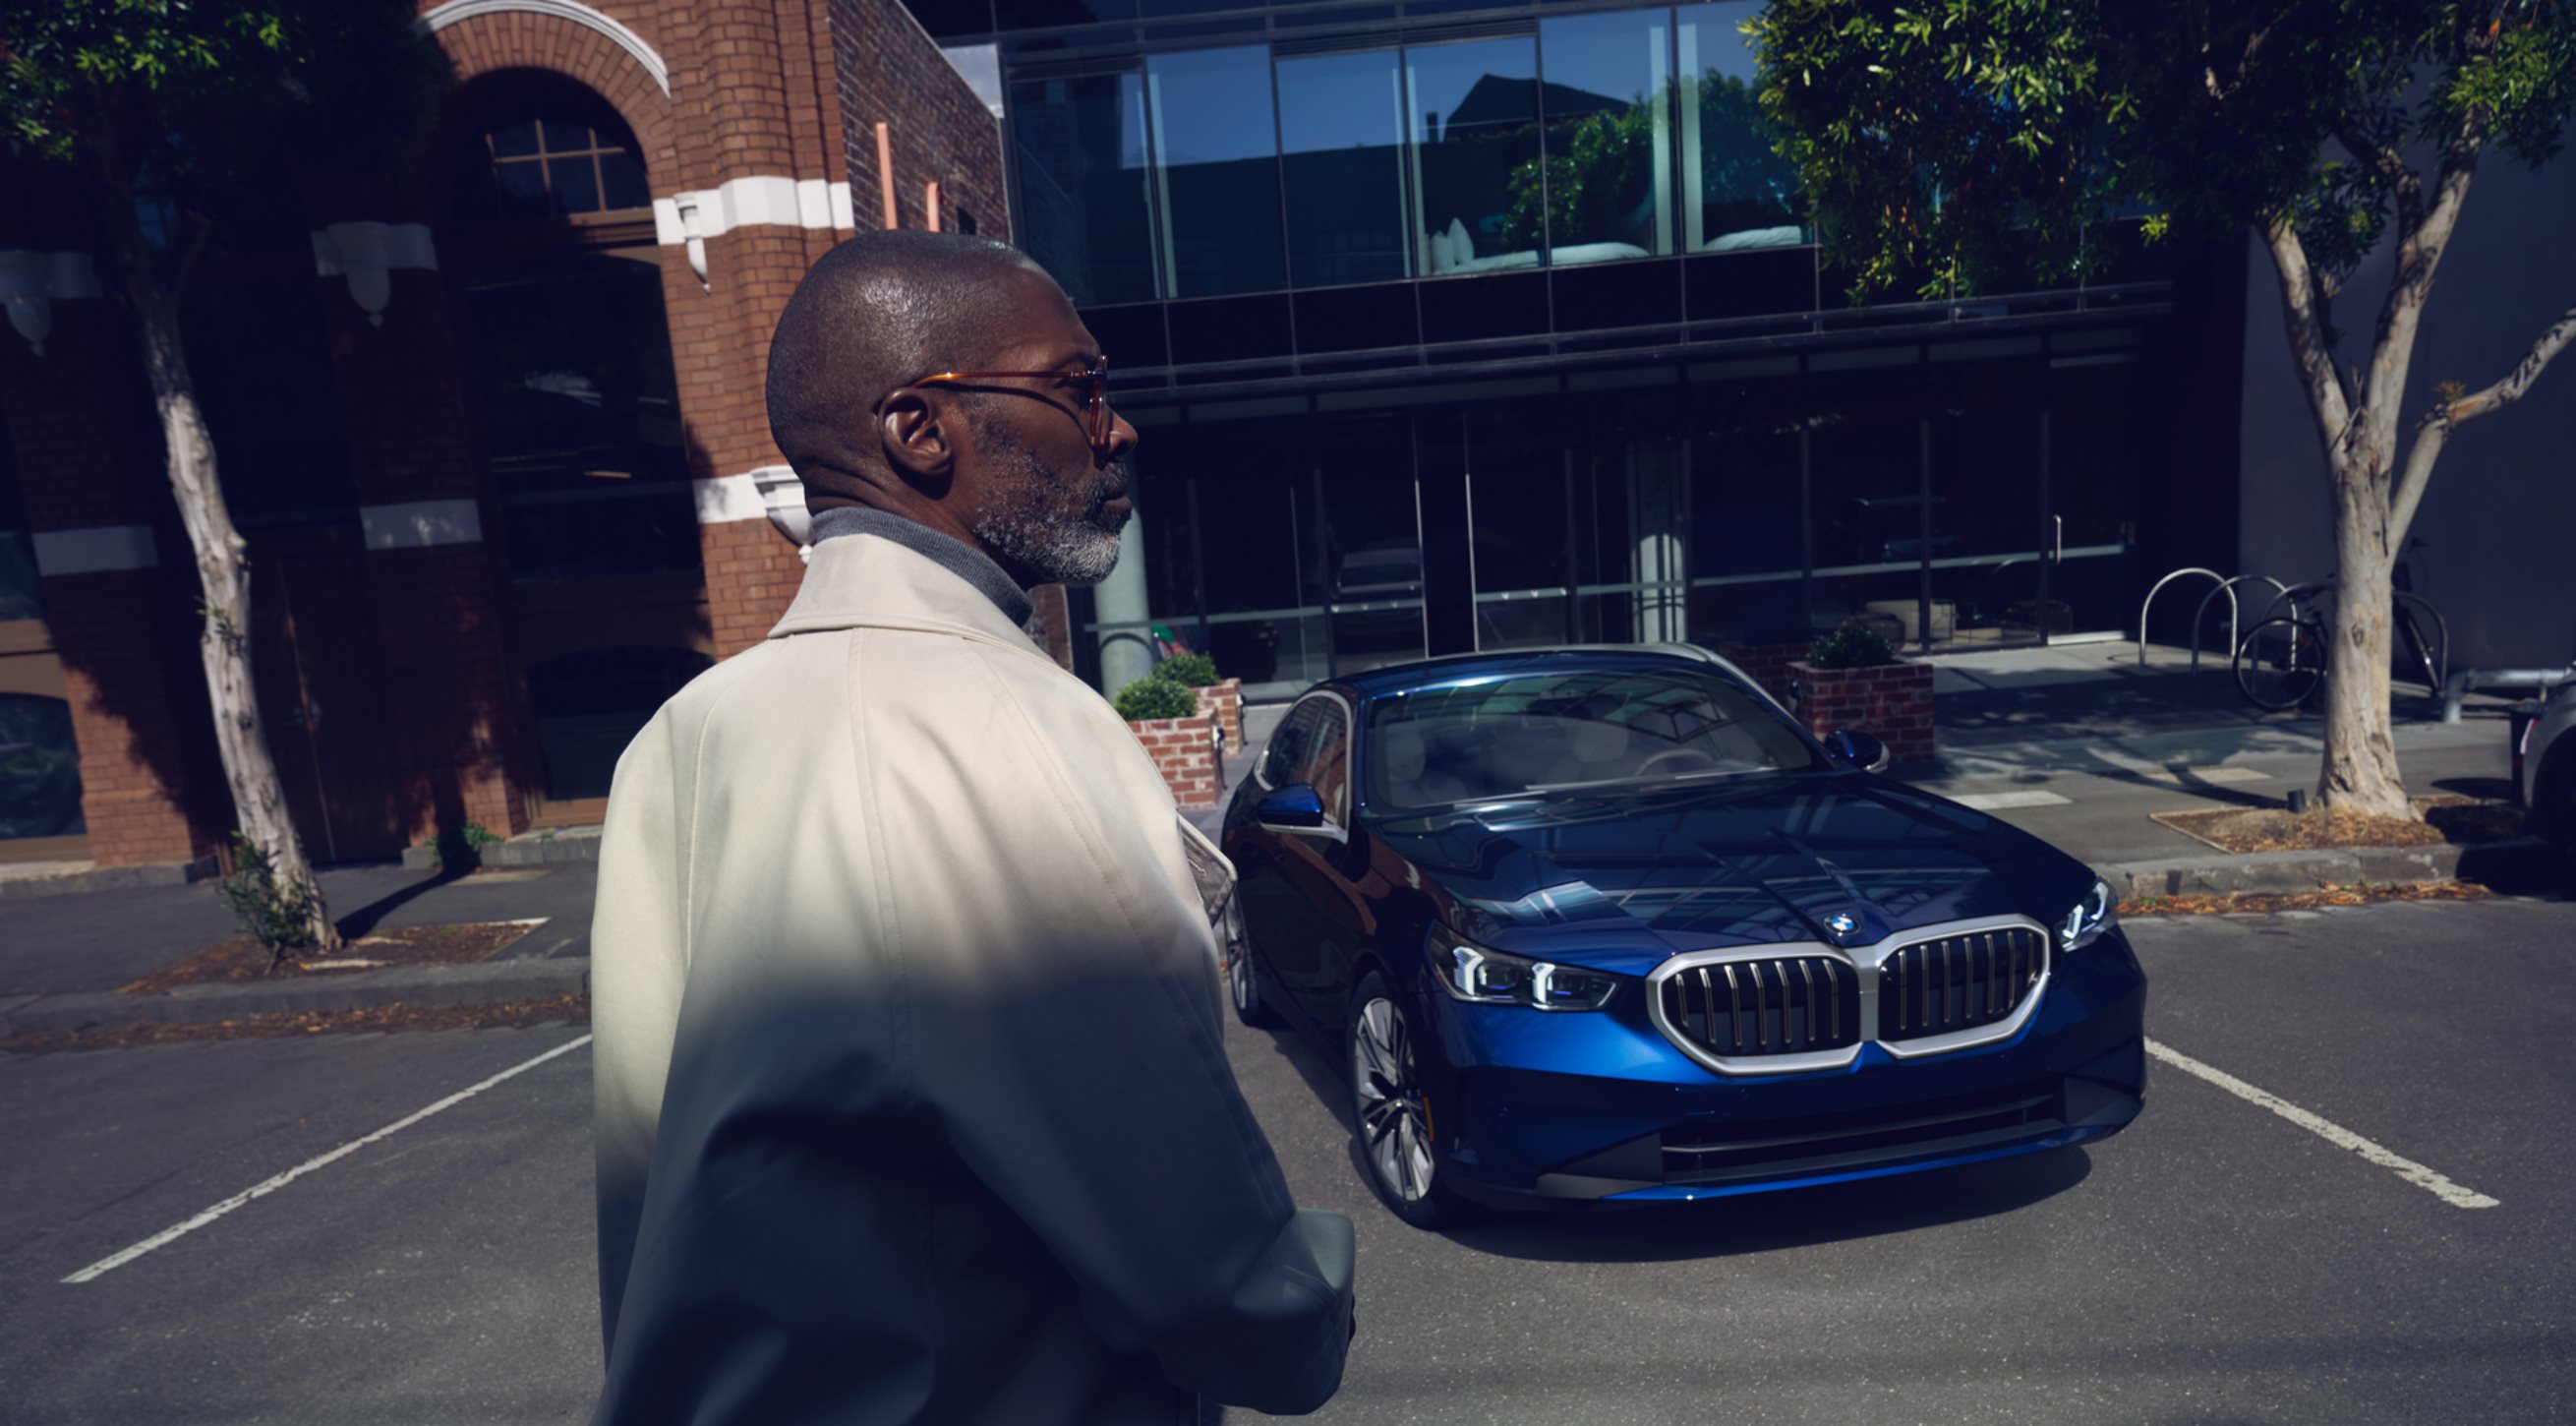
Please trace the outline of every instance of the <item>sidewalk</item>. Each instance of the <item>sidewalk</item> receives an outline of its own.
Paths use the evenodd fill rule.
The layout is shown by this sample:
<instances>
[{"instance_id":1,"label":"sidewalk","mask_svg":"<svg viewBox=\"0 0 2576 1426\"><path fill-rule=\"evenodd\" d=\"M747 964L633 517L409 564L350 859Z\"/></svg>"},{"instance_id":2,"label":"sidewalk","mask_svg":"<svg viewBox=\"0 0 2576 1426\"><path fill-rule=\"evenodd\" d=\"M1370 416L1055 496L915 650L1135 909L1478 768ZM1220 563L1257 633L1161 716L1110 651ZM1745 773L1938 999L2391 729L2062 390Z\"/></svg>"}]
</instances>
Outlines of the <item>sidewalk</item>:
<instances>
[{"instance_id":1,"label":"sidewalk","mask_svg":"<svg viewBox=\"0 0 2576 1426\"><path fill-rule=\"evenodd\" d=\"M2182 654L2151 648L2148 668L2136 666L2133 645L2106 644L1935 657L1940 760L1898 776L2035 833L2112 878L2125 895L2188 889L2306 889L2325 881L2420 879L2447 874L2457 849L2405 849L2362 860L2320 852L2231 856L2150 819L2152 813L2279 804L2289 789L2313 785L2322 744L2317 720L2257 714L2238 699L2222 664L2189 671ZM461 878L389 863L326 870L322 884L350 938L381 927L543 919L492 961L196 988L152 999L118 996L115 988L236 933L211 883L133 887L9 900L10 934L0 942L0 1035L147 1019L199 1021L303 1011L536 1000L586 991L596 834L521 837L486 851L486 870ZM2429 699L2401 695L2395 741L2410 791L2501 797L2510 765L2501 700L2472 700L2461 723L2442 726ZM1233 791L1249 774L1286 707L1247 707L1244 748L1224 760L1225 792L1216 807L1188 814L1213 837Z\"/></svg>"}]
</instances>

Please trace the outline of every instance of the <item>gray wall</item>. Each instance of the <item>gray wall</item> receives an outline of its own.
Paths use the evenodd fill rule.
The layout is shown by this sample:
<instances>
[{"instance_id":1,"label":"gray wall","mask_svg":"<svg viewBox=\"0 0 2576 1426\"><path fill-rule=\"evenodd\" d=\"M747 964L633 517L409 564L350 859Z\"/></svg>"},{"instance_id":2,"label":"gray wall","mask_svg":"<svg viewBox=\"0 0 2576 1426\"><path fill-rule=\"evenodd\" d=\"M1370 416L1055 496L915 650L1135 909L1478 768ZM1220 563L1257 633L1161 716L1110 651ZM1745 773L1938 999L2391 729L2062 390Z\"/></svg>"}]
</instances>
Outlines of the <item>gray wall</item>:
<instances>
[{"instance_id":1,"label":"gray wall","mask_svg":"<svg viewBox=\"0 0 2576 1426\"><path fill-rule=\"evenodd\" d=\"M2460 428L2442 457L2410 534L2426 541L2413 558L2416 588L2438 603L2452 626L2454 668L2557 665L2576 657L2576 349L2559 357L2518 403ZM2535 173L2493 153L2480 166L2426 310L2404 407L2406 435L2439 382L2458 381L2474 391L2504 376L2550 319L2576 305L2576 152ZM2241 428L2241 569L2291 581L2322 578L2332 562L2329 498L2320 441L2287 351L2276 271L2267 253L2249 235L2244 404ZM2362 363L2393 262L2392 240L2367 260L2335 304L2345 362Z\"/></svg>"}]
</instances>

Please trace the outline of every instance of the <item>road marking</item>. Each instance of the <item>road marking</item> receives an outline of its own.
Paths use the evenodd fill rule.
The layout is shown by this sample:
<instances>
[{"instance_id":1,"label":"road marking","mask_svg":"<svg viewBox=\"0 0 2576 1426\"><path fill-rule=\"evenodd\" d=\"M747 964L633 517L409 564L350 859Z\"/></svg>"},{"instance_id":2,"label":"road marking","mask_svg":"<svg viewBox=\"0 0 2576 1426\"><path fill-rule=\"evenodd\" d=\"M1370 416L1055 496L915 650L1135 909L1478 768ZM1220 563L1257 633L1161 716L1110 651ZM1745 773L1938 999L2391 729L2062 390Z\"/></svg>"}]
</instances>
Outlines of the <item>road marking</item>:
<instances>
[{"instance_id":1,"label":"road marking","mask_svg":"<svg viewBox=\"0 0 2576 1426\"><path fill-rule=\"evenodd\" d=\"M2158 1059L2262 1107L2379 1166L2384 1167L2456 1207L2470 1209L2497 1207L2501 1201L2451 1181L2444 1175L2252 1085L2150 1039L2144 1043L2148 1052Z\"/></svg>"},{"instance_id":2,"label":"road marking","mask_svg":"<svg viewBox=\"0 0 2576 1426\"><path fill-rule=\"evenodd\" d=\"M2012 791L1958 795L1949 799L1974 810L1999 810L2069 804L2070 799L2057 793L2040 790L2017 790Z\"/></svg>"},{"instance_id":3,"label":"road marking","mask_svg":"<svg viewBox=\"0 0 2576 1426\"><path fill-rule=\"evenodd\" d=\"M2202 783L2215 785L2238 784L2272 780L2271 775L2249 767L2229 765L2213 765L2198 767L2177 767L2170 769L2183 784Z\"/></svg>"},{"instance_id":4,"label":"road marking","mask_svg":"<svg viewBox=\"0 0 2576 1426\"><path fill-rule=\"evenodd\" d=\"M181 1222L62 1279L63 1284L84 1284L158 1249L303 1176L463 1102L518 1075L590 1043L592 1035L587 1033L495 1075L381 1128L276 1175Z\"/></svg>"}]
</instances>

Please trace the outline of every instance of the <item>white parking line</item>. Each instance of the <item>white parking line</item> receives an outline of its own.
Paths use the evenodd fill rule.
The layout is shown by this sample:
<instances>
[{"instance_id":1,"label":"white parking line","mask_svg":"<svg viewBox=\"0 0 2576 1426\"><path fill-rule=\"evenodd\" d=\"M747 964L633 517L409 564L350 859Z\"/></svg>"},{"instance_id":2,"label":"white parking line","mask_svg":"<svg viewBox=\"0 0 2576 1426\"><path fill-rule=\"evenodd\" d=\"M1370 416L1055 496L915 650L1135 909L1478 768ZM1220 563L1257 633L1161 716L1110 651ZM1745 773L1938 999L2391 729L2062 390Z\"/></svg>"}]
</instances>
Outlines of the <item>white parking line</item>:
<instances>
[{"instance_id":1,"label":"white parking line","mask_svg":"<svg viewBox=\"0 0 2576 1426\"><path fill-rule=\"evenodd\" d=\"M2456 1208L2475 1209L2499 1206L2499 1200L2468 1188L2427 1167L2239 1079L2150 1039L2144 1043L2148 1052L2160 1060L2264 1108L2377 1165L2391 1170L2404 1180L2430 1192Z\"/></svg>"},{"instance_id":2,"label":"white parking line","mask_svg":"<svg viewBox=\"0 0 2576 1426\"><path fill-rule=\"evenodd\" d=\"M2071 799L2059 794L2042 790L2015 790L2011 791L1954 795L1949 800L1975 810L2003 810L2068 804Z\"/></svg>"},{"instance_id":3,"label":"white parking line","mask_svg":"<svg viewBox=\"0 0 2576 1426\"><path fill-rule=\"evenodd\" d=\"M590 1043L593 1035L587 1033L495 1075L381 1128L276 1175L181 1222L62 1279L63 1284L84 1284L213 1222L252 1201L273 1192L300 1177L403 1130L518 1075Z\"/></svg>"}]
</instances>

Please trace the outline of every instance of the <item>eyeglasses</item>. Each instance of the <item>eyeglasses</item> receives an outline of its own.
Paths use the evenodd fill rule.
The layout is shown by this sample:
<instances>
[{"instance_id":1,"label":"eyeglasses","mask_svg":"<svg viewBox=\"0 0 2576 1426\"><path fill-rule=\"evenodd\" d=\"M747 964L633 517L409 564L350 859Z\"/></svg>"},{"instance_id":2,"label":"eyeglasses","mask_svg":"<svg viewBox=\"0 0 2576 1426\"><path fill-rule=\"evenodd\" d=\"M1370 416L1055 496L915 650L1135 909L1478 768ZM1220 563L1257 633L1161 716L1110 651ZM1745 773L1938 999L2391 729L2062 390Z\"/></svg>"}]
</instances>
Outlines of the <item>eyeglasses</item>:
<instances>
[{"instance_id":1,"label":"eyeglasses","mask_svg":"<svg viewBox=\"0 0 2576 1426\"><path fill-rule=\"evenodd\" d=\"M1080 403L1079 412L1087 438L1097 457L1105 461L1111 454L1115 422L1108 400L1108 362L1105 356L1098 358L1091 367L1078 371L966 371L937 373L912 381L886 395L935 383L968 382L1001 379L1059 379L1067 382Z\"/></svg>"}]
</instances>

